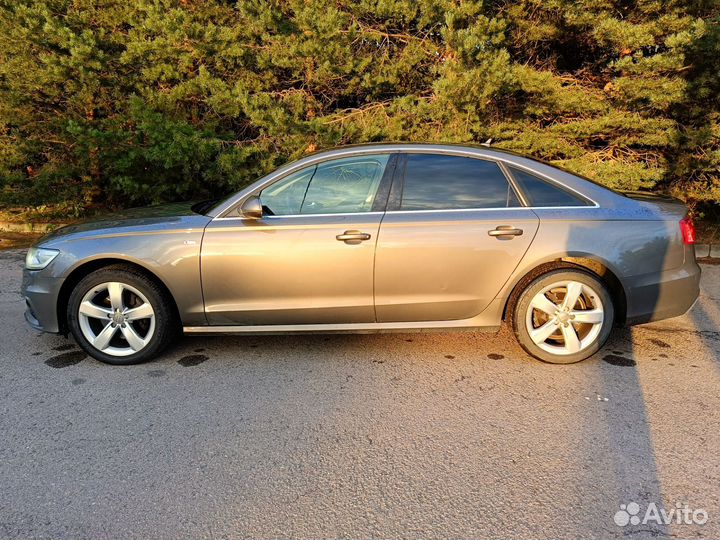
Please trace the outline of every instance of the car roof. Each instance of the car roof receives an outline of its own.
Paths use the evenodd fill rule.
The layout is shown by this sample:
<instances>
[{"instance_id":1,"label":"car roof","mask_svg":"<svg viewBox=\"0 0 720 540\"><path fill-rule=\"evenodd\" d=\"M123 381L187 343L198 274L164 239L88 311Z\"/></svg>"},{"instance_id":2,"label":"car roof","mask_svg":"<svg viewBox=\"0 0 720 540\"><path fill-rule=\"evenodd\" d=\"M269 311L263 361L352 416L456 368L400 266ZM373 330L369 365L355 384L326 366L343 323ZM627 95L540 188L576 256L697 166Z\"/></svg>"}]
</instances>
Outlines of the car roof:
<instances>
[{"instance_id":1,"label":"car roof","mask_svg":"<svg viewBox=\"0 0 720 540\"><path fill-rule=\"evenodd\" d=\"M374 150L386 152L411 152L415 151L434 152L438 152L458 150L478 150L488 154L523 157L521 154L507 150L497 148L493 148L488 144L466 143L442 143L420 142L399 142L386 141L378 142L358 143L338 146L319 150L306 154L303 157L356 150L360 153L370 150Z\"/></svg>"}]
</instances>

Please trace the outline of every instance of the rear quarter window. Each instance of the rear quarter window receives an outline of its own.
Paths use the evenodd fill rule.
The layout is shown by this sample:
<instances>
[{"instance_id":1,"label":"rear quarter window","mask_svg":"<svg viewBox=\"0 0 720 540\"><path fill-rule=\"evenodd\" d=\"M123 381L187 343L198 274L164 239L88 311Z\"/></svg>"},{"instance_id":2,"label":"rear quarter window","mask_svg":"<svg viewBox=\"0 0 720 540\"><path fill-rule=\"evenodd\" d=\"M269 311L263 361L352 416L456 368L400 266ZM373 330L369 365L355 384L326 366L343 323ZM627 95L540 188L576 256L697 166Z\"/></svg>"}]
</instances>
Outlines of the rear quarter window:
<instances>
[{"instance_id":1,"label":"rear quarter window","mask_svg":"<svg viewBox=\"0 0 720 540\"><path fill-rule=\"evenodd\" d=\"M526 171L509 166L511 173L516 182L518 187L524 194L530 207L556 207L579 206L588 206L592 204L589 201L554 184L530 173Z\"/></svg>"}]
</instances>

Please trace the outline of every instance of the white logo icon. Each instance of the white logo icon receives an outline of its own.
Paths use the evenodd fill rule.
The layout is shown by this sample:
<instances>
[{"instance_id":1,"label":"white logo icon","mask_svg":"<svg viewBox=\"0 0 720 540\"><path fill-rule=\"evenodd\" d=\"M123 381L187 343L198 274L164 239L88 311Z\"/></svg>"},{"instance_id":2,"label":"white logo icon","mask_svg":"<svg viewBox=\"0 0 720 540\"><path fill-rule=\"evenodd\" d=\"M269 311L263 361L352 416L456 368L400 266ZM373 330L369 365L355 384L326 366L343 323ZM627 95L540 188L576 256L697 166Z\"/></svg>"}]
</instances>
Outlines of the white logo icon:
<instances>
[{"instance_id":1,"label":"white logo icon","mask_svg":"<svg viewBox=\"0 0 720 540\"><path fill-rule=\"evenodd\" d=\"M620 504L620 509L614 516L615 523L619 526L625 526L629 524L636 525L640 524L640 519L638 515L640 511L640 507L636 502L632 502L626 505L624 504Z\"/></svg>"}]
</instances>

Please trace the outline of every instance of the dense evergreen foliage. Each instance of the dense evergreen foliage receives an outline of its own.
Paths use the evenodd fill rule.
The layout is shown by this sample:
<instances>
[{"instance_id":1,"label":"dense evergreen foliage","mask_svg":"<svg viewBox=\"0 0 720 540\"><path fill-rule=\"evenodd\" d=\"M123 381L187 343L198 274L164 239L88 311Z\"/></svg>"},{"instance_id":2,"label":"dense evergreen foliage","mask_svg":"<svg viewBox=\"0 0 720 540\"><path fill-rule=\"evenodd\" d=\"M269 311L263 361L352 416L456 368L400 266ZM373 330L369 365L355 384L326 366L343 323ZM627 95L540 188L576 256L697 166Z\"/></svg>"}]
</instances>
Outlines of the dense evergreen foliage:
<instances>
[{"instance_id":1,"label":"dense evergreen foliage","mask_svg":"<svg viewBox=\"0 0 720 540\"><path fill-rule=\"evenodd\" d=\"M543 158L613 187L625 189L670 189L688 200L720 202L720 11L716 1L528 0L463 1L459 0L251 0L234 3L217 0L0 0L0 205L56 204L78 214L97 204L125 205L193 198L232 191L286 161L313 150L348 143L385 140L412 141L484 142Z\"/></svg>"}]
</instances>

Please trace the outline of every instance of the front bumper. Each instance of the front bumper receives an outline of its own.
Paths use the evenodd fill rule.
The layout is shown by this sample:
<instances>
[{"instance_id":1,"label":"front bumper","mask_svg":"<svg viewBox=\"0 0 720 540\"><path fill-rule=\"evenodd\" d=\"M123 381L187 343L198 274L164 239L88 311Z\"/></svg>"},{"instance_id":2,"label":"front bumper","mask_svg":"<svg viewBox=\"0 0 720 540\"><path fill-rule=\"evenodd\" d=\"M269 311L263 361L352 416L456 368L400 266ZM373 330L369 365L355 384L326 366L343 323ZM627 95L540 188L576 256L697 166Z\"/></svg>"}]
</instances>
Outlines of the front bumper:
<instances>
[{"instance_id":1,"label":"front bumper","mask_svg":"<svg viewBox=\"0 0 720 540\"><path fill-rule=\"evenodd\" d=\"M26 304L25 319L36 330L47 332L56 333L60 332L57 310L57 302L63 279L44 276L44 270L34 271L24 269L21 292Z\"/></svg>"},{"instance_id":2,"label":"front bumper","mask_svg":"<svg viewBox=\"0 0 720 540\"><path fill-rule=\"evenodd\" d=\"M682 315L691 308L699 296L701 271L693 257L681 267L665 271L626 278L627 306L627 316L626 321L628 325L638 324L670 318Z\"/></svg>"}]
</instances>

